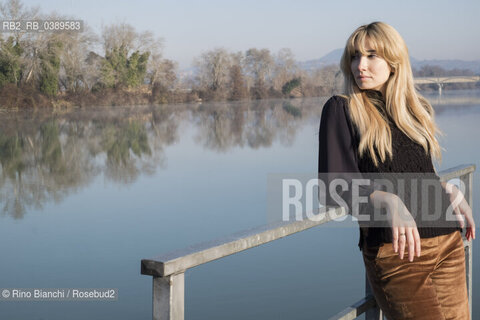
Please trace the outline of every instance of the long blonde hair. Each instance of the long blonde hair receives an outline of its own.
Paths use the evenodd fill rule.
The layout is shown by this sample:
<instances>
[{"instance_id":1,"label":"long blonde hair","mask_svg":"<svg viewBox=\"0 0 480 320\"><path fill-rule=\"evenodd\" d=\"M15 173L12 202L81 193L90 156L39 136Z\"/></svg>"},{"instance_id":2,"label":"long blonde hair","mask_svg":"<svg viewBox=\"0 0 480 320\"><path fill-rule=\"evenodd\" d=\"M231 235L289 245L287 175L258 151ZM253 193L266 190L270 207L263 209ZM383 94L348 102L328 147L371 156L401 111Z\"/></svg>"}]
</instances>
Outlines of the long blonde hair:
<instances>
[{"instance_id":1,"label":"long blonde hair","mask_svg":"<svg viewBox=\"0 0 480 320\"><path fill-rule=\"evenodd\" d=\"M345 81L345 93L349 101L349 108L352 121L359 131L361 137L358 150L361 156L367 151L378 168L378 155L383 163L388 156L392 159L392 138L391 131L386 119L377 108L382 102L375 99L369 99L367 90L361 90L357 85L351 70L352 57L355 53L355 45L362 53L366 55L365 40L368 40L372 47L376 50L376 54L384 59L391 68L391 74L386 84L385 99L385 111L393 120L398 128L411 139L423 147L425 152L437 160L441 161L441 149L436 137L440 132L434 121L434 111L430 103L415 90L407 46L397 31L389 25L382 22L375 22L361 26L354 31L347 41L341 60L341 68Z\"/></svg>"}]
</instances>

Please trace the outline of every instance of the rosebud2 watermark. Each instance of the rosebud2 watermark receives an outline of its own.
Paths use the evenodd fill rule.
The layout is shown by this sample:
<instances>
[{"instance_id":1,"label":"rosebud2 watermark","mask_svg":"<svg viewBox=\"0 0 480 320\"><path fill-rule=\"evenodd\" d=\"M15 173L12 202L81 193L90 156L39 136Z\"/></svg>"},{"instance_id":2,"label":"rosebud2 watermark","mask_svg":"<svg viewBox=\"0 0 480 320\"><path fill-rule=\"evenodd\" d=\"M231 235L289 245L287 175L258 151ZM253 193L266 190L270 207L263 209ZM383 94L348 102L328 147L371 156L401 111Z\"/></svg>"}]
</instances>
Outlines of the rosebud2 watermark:
<instances>
[{"instance_id":1,"label":"rosebud2 watermark","mask_svg":"<svg viewBox=\"0 0 480 320\"><path fill-rule=\"evenodd\" d=\"M399 212L407 218L414 219L418 227L458 227L458 219L453 208L461 199L451 199L449 195L451 190L443 184L435 173L374 173L370 174L350 173L327 173L316 176L297 174L277 174L269 176L267 185L268 201L268 222L283 221L281 222L308 220L319 221L327 216L338 221L345 220L349 217L365 226L376 227L386 227L390 225L391 219L390 213L386 207L374 207L369 196L376 190L396 195L404 204L408 212ZM457 179L458 188L464 193L465 186L461 180ZM338 207L343 208L348 215L337 218L339 212ZM457 197L463 195L458 192Z\"/></svg>"}]
</instances>

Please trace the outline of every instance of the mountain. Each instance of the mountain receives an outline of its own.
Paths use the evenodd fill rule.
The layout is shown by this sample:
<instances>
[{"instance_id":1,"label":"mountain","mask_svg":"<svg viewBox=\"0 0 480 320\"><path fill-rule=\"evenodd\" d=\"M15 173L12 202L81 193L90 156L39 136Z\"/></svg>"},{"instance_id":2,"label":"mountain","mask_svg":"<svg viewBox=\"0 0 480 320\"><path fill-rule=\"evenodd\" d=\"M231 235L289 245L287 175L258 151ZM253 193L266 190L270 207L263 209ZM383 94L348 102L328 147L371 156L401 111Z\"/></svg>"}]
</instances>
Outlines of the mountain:
<instances>
[{"instance_id":1,"label":"mountain","mask_svg":"<svg viewBox=\"0 0 480 320\"><path fill-rule=\"evenodd\" d=\"M422 66L429 65L435 65L440 67L446 70L459 69L465 69L473 71L476 74L480 74L480 60L467 61L455 59L437 60L436 59L430 60L420 60L410 56L411 64L414 69L421 69ZM317 59L298 62L301 68L308 71L309 70L320 68L329 65L339 65L340 61L343 51L343 49L335 49L321 58Z\"/></svg>"},{"instance_id":2,"label":"mountain","mask_svg":"<svg viewBox=\"0 0 480 320\"><path fill-rule=\"evenodd\" d=\"M301 68L308 71L309 70L320 68L330 65L338 65L340 61L341 57L343 53L343 49L335 49L326 55L318 59L311 60L300 62L298 62L300 67Z\"/></svg>"}]
</instances>

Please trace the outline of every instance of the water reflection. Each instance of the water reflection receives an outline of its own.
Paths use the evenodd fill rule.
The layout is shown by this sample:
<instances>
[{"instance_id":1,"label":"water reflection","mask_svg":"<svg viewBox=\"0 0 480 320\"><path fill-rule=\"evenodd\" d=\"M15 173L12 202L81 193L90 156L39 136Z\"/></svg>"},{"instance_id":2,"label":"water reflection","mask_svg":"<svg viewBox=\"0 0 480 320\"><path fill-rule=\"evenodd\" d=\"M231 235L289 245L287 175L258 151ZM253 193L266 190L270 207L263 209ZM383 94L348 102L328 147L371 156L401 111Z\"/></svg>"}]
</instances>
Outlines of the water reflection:
<instances>
[{"instance_id":1,"label":"water reflection","mask_svg":"<svg viewBox=\"0 0 480 320\"><path fill-rule=\"evenodd\" d=\"M73 109L65 112L54 111L12 112L0 114L0 166L0 200L3 214L20 220L32 208L40 209L48 201L60 202L71 193L88 186L99 175L103 174L106 181L125 184L132 183L142 174L151 175L159 168L165 169L167 165L166 147L180 141L182 126L193 126L195 142L206 149L224 153L236 147L267 148L277 141L284 145L292 145L296 132L309 118L319 119L324 98L309 99L288 101L280 100L192 105L174 105L143 107Z\"/></svg>"},{"instance_id":2,"label":"water reflection","mask_svg":"<svg viewBox=\"0 0 480 320\"><path fill-rule=\"evenodd\" d=\"M436 92L429 92L423 94L430 102L435 108L436 114L439 115L447 111L452 110L452 106L455 107L461 107L461 112L477 107L480 103L480 90L455 90L453 91L449 91L441 95Z\"/></svg>"}]
</instances>

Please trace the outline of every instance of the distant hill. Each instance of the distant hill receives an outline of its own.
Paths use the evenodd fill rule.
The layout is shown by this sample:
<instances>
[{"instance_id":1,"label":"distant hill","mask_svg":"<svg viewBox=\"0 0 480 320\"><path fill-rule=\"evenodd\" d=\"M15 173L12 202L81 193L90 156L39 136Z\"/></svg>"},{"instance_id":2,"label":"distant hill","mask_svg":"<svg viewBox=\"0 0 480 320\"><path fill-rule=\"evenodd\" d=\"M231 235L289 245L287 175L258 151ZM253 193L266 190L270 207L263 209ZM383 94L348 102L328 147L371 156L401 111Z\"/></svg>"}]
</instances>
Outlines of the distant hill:
<instances>
[{"instance_id":1,"label":"distant hill","mask_svg":"<svg viewBox=\"0 0 480 320\"><path fill-rule=\"evenodd\" d=\"M473 71L476 74L480 74L480 60L467 61L461 60L419 60L413 57L410 57L413 68L418 69L425 65L435 65L440 67L446 70L459 69L465 69ZM307 61L298 62L301 68L305 70L310 70L323 67L329 65L333 64L338 65L340 61L343 51L343 49L335 49L321 58Z\"/></svg>"},{"instance_id":2,"label":"distant hill","mask_svg":"<svg viewBox=\"0 0 480 320\"><path fill-rule=\"evenodd\" d=\"M300 62L298 62L301 68L305 70L310 70L319 68L324 67L328 65L338 65L340 62L341 57L343 53L343 49L336 49L322 57L318 59L311 60Z\"/></svg>"}]
</instances>

